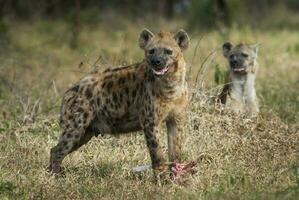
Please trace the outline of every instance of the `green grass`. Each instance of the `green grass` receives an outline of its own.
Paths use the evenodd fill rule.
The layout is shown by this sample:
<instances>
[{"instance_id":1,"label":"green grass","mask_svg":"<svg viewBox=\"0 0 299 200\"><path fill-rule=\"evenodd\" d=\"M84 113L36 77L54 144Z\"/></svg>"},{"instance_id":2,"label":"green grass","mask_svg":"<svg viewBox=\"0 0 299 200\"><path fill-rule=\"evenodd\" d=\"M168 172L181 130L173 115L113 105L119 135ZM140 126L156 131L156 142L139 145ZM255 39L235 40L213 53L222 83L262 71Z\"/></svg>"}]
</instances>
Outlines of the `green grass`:
<instances>
[{"instance_id":1,"label":"green grass","mask_svg":"<svg viewBox=\"0 0 299 200\"><path fill-rule=\"evenodd\" d=\"M90 143L68 157L64 160L65 176L55 177L46 172L50 150L56 143L59 136L58 116L61 96L68 87L93 68L93 64L107 64L132 63L142 59L143 53L138 47L137 40L139 32L144 26L156 31L162 28L174 31L184 25L184 22L159 20L156 26L152 20L133 23L125 21L112 22L113 26L103 22L97 25L83 25L79 40L79 49L70 48L71 31L65 21L41 21L25 22L11 21L7 34L7 45L1 49L0 60L0 179L0 199L185 199L295 199L299 196L298 157L299 136L298 132L299 94L299 85L298 32L290 30L276 30L262 31L245 28L239 29L233 28L224 35L214 31L205 33L198 44L201 34L191 31L191 45L185 54L189 69L195 75L202 66L194 96L188 111L188 122L185 127L183 150L185 160L191 160L203 156L196 167L197 173L189 177L189 185L183 187L172 184L159 185L154 182L150 171L135 175L130 171L135 166L150 163L143 135L139 133L116 138L108 136L95 138ZM261 51L258 59L260 66L256 85L262 111L260 117L255 120L247 120L232 116L229 112L209 104L210 95L214 95L219 88L214 82L214 70L217 65L221 71L225 70L226 60L222 57L221 44L227 40L234 42L261 43ZM24 112L20 102L25 102L29 96L32 104L37 98L41 98L41 108L35 123L24 125L22 121ZM166 153L166 138L164 131L160 135ZM189 82L192 87L196 76L189 76ZM213 51L210 57L205 59Z\"/></svg>"}]
</instances>

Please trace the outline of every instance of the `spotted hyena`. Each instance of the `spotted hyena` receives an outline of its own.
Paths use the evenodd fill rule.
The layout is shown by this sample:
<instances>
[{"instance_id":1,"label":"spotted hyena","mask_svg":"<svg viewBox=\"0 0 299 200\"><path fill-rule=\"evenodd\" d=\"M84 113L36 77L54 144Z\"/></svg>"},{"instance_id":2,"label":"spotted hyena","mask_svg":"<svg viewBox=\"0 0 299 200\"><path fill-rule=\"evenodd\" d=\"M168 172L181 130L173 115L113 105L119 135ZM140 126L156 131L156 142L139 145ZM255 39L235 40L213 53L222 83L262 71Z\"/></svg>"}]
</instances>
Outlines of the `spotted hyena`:
<instances>
[{"instance_id":1,"label":"spotted hyena","mask_svg":"<svg viewBox=\"0 0 299 200\"><path fill-rule=\"evenodd\" d=\"M249 45L241 44L234 46L228 42L223 45L223 53L224 57L228 60L229 64L229 68L226 83L219 97L220 101L225 104L235 112L240 113L245 113L250 116L255 116L258 114L259 110L257 102L255 86L255 79L257 71L258 65L257 63L258 45Z\"/></svg>"},{"instance_id":2,"label":"spotted hyena","mask_svg":"<svg viewBox=\"0 0 299 200\"><path fill-rule=\"evenodd\" d=\"M166 167L157 135L158 127L161 123L166 122L168 142L168 152L170 161L175 161L180 159L181 147L181 133L183 129L183 124L188 97L188 93L187 84L185 80L185 61L183 57L183 50L187 49L189 44L189 38L187 34L184 30L180 30L175 34L163 31L154 34L145 28L140 34L139 39L139 47L145 51L145 58L142 62L128 66L103 70L95 70L83 78L69 89L65 93L62 101L60 121L62 132L58 144L51 149L49 171L56 173L61 170L61 163L65 156L74 151L86 143L94 136L105 134L111 134L113 135L138 131L143 130L149 152L154 170L165 170Z\"/></svg>"}]
</instances>

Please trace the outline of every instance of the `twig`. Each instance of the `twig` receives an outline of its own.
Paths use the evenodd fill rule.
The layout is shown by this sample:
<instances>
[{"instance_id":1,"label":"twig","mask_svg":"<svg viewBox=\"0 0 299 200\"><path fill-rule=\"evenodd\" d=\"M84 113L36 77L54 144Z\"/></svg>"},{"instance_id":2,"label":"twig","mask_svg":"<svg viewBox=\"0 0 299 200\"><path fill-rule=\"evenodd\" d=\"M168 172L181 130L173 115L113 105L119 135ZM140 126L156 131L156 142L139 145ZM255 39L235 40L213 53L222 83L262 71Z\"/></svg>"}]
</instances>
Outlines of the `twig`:
<instances>
[{"instance_id":1,"label":"twig","mask_svg":"<svg viewBox=\"0 0 299 200\"><path fill-rule=\"evenodd\" d=\"M200 73L202 70L205 64L211 56L215 53L216 53L216 51L220 48L218 48L214 49L212 52L211 51L208 55L201 64L201 65L197 73L195 81L195 85L198 81L198 80Z\"/></svg>"},{"instance_id":2,"label":"twig","mask_svg":"<svg viewBox=\"0 0 299 200\"><path fill-rule=\"evenodd\" d=\"M58 94L56 84L54 78L52 82L53 84L53 89L56 96L57 98L58 96Z\"/></svg>"},{"instance_id":3,"label":"twig","mask_svg":"<svg viewBox=\"0 0 299 200\"><path fill-rule=\"evenodd\" d=\"M206 56L202 63L201 64L201 65L196 75L196 78L192 87L193 89L197 89L196 88L198 81L200 73L203 71L206 63L211 56L215 54L218 49L217 47L216 49L215 49ZM194 96L195 92L196 91L192 91L192 94L189 100L191 101L189 102L191 102Z\"/></svg>"},{"instance_id":4,"label":"twig","mask_svg":"<svg viewBox=\"0 0 299 200\"><path fill-rule=\"evenodd\" d=\"M193 55L190 67L188 71L187 77L189 78L190 76L191 71L192 73L192 69L194 62L196 54L197 56L197 51L200 43L204 36L203 34L199 39L196 45Z\"/></svg>"},{"instance_id":5,"label":"twig","mask_svg":"<svg viewBox=\"0 0 299 200\"><path fill-rule=\"evenodd\" d=\"M100 54L97 59L92 66L93 67L95 67L96 66L98 62L102 60L102 56Z\"/></svg>"}]
</instances>

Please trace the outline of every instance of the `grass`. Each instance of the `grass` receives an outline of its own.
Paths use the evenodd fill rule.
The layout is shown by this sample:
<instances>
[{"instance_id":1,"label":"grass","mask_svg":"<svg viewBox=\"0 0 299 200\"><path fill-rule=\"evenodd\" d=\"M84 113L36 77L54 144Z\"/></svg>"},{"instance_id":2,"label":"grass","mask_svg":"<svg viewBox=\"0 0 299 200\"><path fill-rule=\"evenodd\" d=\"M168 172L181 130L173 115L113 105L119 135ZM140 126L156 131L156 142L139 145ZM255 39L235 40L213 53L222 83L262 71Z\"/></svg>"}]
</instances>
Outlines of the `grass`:
<instances>
[{"instance_id":1,"label":"grass","mask_svg":"<svg viewBox=\"0 0 299 200\"><path fill-rule=\"evenodd\" d=\"M154 182L150 170L138 175L132 174L131 169L137 165L150 163L143 135L139 133L122 136L118 138L108 136L95 138L90 143L66 158L63 164L67 173L62 177L54 177L46 172L50 148L54 146L60 133L58 118L61 95L70 85L92 69L94 64L125 63L133 63L143 58L143 52L138 49L137 38L141 28L148 27L157 31L161 27L175 31L180 26L184 26L184 22L167 22L160 19L155 27L152 20L139 22L118 21L112 26L103 22L97 25L83 26L79 39L79 49L70 49L71 33L66 22L57 20L25 22L11 21L7 34L6 46L1 48L0 95L0 199L219 199L296 199L299 194L299 126L298 122L299 102L299 85L298 32L291 30L274 30L262 31L245 28L239 29L234 28L224 35L212 30L202 35L191 31L191 48L184 53L192 75L196 74L201 67L198 82L194 84L195 76L189 76L190 85L195 87L191 89L195 94L188 111L188 122L185 127L183 147L184 159L190 160L202 157L196 168L197 173L190 177L189 186L183 187L172 184L159 185ZM221 44L228 40L232 42L262 43L259 58L260 68L257 80L257 90L261 106L261 114L258 119L250 120L234 116L219 107L209 104L209 98L216 93L219 88L214 82L214 70L217 65L222 71L227 65L221 54ZM41 108L34 123L22 124L24 111L20 102L27 102L29 97L31 105L37 98L41 98ZM166 151L165 127L161 136L164 151Z\"/></svg>"}]
</instances>

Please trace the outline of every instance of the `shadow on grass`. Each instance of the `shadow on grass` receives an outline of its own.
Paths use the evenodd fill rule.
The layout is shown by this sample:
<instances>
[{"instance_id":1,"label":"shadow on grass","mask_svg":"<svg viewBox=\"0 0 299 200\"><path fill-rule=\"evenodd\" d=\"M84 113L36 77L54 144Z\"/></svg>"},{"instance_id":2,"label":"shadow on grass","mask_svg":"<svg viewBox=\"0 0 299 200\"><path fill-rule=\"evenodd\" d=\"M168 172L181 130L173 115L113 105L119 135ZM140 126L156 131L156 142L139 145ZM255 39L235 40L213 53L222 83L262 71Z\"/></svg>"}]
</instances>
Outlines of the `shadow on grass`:
<instances>
[{"instance_id":1,"label":"shadow on grass","mask_svg":"<svg viewBox=\"0 0 299 200\"><path fill-rule=\"evenodd\" d=\"M86 174L95 176L101 178L106 178L110 176L113 172L114 171L118 169L117 165L114 163L102 163L98 165L89 165L71 166L66 168L66 173L70 173L75 174L79 176L86 176Z\"/></svg>"},{"instance_id":2,"label":"shadow on grass","mask_svg":"<svg viewBox=\"0 0 299 200\"><path fill-rule=\"evenodd\" d=\"M8 181L2 180L0 180L0 199L16 199L18 196L19 198L23 195L20 193L19 193L16 191L17 187L12 183Z\"/></svg>"}]
</instances>

